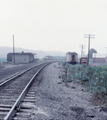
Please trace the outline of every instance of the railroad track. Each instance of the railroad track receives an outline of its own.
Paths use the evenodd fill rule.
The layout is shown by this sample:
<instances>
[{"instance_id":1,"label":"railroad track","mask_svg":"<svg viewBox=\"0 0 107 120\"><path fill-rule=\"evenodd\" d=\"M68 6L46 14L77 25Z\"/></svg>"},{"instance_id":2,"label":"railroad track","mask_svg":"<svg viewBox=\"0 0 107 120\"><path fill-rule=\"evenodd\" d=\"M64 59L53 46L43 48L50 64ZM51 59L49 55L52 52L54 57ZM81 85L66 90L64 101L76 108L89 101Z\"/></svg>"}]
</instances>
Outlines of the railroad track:
<instances>
[{"instance_id":1,"label":"railroad track","mask_svg":"<svg viewBox=\"0 0 107 120\"><path fill-rule=\"evenodd\" d=\"M19 73L11 78L10 78L6 81L0 84L0 120L12 120L16 112L16 114L17 115L16 111L17 112L20 108L24 108L19 104L23 101L27 101L31 102L35 101L33 100L34 98L34 92L28 92L31 86L34 81L35 78L40 71L47 65L51 63L52 62L47 62L49 63L43 63L35 66L24 71L20 73ZM25 96L25 100L24 98ZM16 119L15 117L14 119Z\"/></svg>"}]
</instances>

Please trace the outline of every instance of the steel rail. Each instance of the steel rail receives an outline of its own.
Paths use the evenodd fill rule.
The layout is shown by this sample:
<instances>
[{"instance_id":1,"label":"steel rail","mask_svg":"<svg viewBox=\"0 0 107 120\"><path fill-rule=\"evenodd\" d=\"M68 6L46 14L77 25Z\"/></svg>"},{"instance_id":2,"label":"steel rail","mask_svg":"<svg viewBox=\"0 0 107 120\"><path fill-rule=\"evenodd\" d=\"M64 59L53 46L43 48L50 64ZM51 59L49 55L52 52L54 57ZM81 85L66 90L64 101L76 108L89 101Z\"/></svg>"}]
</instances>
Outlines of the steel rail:
<instances>
[{"instance_id":1,"label":"steel rail","mask_svg":"<svg viewBox=\"0 0 107 120\"><path fill-rule=\"evenodd\" d=\"M40 65L44 64L45 63L41 63L37 65L36 65L25 70L19 73L14 75L5 81L1 83L0 82L0 87L4 86L6 84L12 80L16 78L30 70Z\"/></svg>"},{"instance_id":2,"label":"steel rail","mask_svg":"<svg viewBox=\"0 0 107 120\"><path fill-rule=\"evenodd\" d=\"M16 112L20 107L20 103L23 99L30 88L32 84L33 83L35 78L42 69L47 65L51 63L53 62L51 62L49 63L48 63L42 66L31 79L22 92L16 101L13 106L10 110L6 117L5 116L4 120L11 120L13 116L14 116Z\"/></svg>"}]
</instances>

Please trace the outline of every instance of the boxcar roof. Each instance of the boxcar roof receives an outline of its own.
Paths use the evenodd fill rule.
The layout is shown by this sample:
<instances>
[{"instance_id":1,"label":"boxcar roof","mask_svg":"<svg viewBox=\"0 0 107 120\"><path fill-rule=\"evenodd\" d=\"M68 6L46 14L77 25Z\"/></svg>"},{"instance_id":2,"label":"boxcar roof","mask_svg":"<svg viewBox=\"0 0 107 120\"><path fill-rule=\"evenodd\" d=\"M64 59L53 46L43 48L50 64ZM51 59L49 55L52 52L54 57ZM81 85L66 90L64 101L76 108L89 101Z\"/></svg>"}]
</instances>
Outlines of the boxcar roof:
<instances>
[{"instance_id":1,"label":"boxcar roof","mask_svg":"<svg viewBox=\"0 0 107 120\"><path fill-rule=\"evenodd\" d=\"M74 54L79 55L75 52L69 52L66 54Z\"/></svg>"}]
</instances>

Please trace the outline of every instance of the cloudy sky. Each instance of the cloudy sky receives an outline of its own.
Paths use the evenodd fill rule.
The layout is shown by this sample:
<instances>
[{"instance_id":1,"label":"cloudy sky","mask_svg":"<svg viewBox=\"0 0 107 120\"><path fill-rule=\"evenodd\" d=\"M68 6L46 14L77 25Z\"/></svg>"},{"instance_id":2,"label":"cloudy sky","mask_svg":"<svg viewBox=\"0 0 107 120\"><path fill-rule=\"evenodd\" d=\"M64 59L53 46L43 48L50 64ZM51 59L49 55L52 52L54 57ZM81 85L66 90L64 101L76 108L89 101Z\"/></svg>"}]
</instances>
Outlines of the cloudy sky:
<instances>
[{"instance_id":1,"label":"cloudy sky","mask_svg":"<svg viewBox=\"0 0 107 120\"><path fill-rule=\"evenodd\" d=\"M85 47L84 52L85 50L87 54L88 46L88 38L84 38L84 34L90 34L95 35L95 39L91 39L90 47L95 48L98 52L103 53L107 52L106 51L107 43L107 0L0 0L0 46L8 46L12 47L13 38L12 37L14 33L15 43L15 47L19 47L36 50L40 50L61 51L67 52L70 51L75 51L79 53L80 53L81 49L80 46L83 44Z\"/></svg>"}]
</instances>

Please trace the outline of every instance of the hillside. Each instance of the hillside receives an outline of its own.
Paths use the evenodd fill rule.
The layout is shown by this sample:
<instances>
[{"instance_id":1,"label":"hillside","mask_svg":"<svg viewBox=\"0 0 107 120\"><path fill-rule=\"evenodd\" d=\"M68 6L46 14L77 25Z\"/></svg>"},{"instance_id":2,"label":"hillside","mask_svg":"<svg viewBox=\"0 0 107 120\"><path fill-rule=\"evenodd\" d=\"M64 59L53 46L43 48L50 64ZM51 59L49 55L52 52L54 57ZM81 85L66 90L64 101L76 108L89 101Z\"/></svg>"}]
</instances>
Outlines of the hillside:
<instances>
[{"instance_id":1,"label":"hillside","mask_svg":"<svg viewBox=\"0 0 107 120\"><path fill-rule=\"evenodd\" d=\"M30 52L38 54L35 56L38 58L43 58L43 57L48 55L55 56L64 56L67 54L65 52L57 51L48 51L36 50L32 50L20 48L15 48L15 52L20 52L24 51L25 52ZM0 47L0 58L7 58L7 54L11 52L13 52L13 48L11 47Z\"/></svg>"}]
</instances>

